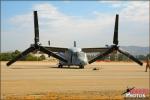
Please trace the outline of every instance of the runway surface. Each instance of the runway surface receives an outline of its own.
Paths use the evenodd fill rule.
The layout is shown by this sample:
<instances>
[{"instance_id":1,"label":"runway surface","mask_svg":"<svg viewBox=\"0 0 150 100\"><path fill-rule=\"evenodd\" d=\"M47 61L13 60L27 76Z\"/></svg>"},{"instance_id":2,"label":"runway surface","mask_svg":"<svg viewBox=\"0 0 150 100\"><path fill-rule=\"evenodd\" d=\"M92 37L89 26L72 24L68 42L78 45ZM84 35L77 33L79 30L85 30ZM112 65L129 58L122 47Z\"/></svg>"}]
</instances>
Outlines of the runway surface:
<instances>
[{"instance_id":1,"label":"runway surface","mask_svg":"<svg viewBox=\"0 0 150 100\"><path fill-rule=\"evenodd\" d=\"M34 61L33 62L25 61L24 62L18 61L11 66L9 67L6 66L6 62L1 62L1 98L6 100L13 99L29 99L34 100L39 99L41 100L45 98L45 100L48 98L51 99L86 99L101 99L99 98L109 99L113 98L123 99L122 93L128 88L126 87L133 87L143 89L149 89L149 74L148 72L144 72L145 70L145 63L143 67L140 66L135 63L119 62L100 62L94 63L90 65L85 66L85 69L78 69L78 66L72 66L69 69L66 65L65 68L57 68L57 66L55 62L42 61L38 62ZM93 70L93 68L96 68L100 70Z\"/></svg>"}]
</instances>

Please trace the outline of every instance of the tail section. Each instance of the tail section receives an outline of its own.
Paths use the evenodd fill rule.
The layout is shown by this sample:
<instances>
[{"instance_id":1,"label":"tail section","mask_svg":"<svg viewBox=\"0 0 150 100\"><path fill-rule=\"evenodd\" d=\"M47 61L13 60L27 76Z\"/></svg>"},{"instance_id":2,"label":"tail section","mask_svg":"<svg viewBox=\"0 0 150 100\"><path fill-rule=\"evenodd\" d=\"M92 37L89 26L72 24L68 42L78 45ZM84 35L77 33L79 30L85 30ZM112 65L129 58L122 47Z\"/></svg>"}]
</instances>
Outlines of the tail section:
<instances>
[{"instance_id":1,"label":"tail section","mask_svg":"<svg viewBox=\"0 0 150 100\"><path fill-rule=\"evenodd\" d=\"M74 41L74 47L76 47L76 41Z\"/></svg>"}]
</instances>

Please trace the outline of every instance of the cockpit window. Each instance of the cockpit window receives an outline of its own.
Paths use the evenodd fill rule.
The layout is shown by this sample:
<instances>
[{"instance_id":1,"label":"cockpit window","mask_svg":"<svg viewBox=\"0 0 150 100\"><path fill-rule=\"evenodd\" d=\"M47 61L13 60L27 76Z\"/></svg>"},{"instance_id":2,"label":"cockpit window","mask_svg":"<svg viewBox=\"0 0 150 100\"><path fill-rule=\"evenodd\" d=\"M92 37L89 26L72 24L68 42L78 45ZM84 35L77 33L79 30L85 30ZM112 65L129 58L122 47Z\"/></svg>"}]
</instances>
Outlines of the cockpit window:
<instances>
[{"instance_id":1,"label":"cockpit window","mask_svg":"<svg viewBox=\"0 0 150 100\"><path fill-rule=\"evenodd\" d=\"M77 56L80 58L84 58L85 57L85 53L81 52L77 52Z\"/></svg>"}]
</instances>

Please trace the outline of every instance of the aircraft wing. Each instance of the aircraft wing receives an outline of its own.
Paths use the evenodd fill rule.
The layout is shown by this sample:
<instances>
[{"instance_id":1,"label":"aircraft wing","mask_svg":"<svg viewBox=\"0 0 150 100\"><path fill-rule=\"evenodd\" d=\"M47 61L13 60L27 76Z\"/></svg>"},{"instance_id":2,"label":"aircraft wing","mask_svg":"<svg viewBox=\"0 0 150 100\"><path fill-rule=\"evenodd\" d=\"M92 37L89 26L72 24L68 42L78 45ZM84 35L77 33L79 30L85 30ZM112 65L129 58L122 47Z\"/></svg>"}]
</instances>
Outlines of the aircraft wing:
<instances>
[{"instance_id":1,"label":"aircraft wing","mask_svg":"<svg viewBox=\"0 0 150 100\"><path fill-rule=\"evenodd\" d=\"M43 47L53 52L64 52L68 50L68 48L56 47L49 47L45 46Z\"/></svg>"},{"instance_id":2,"label":"aircraft wing","mask_svg":"<svg viewBox=\"0 0 150 100\"><path fill-rule=\"evenodd\" d=\"M108 50L110 48L103 47L101 48L82 48L82 51L88 53L89 53L92 52L90 53L95 52L103 52Z\"/></svg>"}]
</instances>

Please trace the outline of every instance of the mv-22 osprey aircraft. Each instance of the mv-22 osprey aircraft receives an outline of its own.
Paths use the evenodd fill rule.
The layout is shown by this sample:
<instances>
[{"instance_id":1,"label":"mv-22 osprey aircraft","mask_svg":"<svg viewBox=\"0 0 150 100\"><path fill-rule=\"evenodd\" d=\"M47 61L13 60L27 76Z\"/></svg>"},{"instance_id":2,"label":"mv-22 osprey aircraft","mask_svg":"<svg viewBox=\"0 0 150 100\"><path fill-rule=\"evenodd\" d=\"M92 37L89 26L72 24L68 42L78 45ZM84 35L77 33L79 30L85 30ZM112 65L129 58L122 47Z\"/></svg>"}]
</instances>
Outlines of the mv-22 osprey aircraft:
<instances>
[{"instance_id":1,"label":"mv-22 osprey aircraft","mask_svg":"<svg viewBox=\"0 0 150 100\"><path fill-rule=\"evenodd\" d=\"M71 48L53 47L41 46L39 42L39 29L38 20L37 11L34 11L34 29L35 33L34 44L30 44L32 45L15 58L11 60L7 63L7 66L9 66L13 63L25 56L31 52L36 51L40 51L49 55L59 60L58 68L62 68L64 66L70 66L74 65L75 66L79 66L79 68L84 68L85 65L90 64L102 58L115 51L115 52L118 51L128 57L135 62L142 66L143 64L143 63L133 56L129 54L130 53L124 51L120 49L119 50L118 41L118 28L119 16L117 13L116 17L114 30L113 45L109 46L110 47L98 48L77 48L76 46L76 42L74 42L74 46L75 47ZM99 51L104 51L104 52L98 55L94 58L90 60L89 61L86 53L95 52L101 52Z\"/></svg>"}]
</instances>

